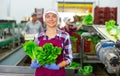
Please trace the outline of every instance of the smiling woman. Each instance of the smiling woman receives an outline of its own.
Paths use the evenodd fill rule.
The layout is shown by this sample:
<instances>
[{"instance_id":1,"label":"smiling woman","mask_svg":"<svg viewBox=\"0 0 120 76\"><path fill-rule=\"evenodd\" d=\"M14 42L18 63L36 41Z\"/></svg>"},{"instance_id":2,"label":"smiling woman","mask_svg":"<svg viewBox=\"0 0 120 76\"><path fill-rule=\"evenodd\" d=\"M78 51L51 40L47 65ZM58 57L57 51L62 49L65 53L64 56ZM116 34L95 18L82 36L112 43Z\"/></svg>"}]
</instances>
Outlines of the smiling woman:
<instances>
[{"instance_id":1,"label":"smiling woman","mask_svg":"<svg viewBox=\"0 0 120 76\"><path fill-rule=\"evenodd\" d=\"M57 19L57 15L53 13L49 13L45 15L46 25L47 23L48 27L56 27L58 18Z\"/></svg>"},{"instance_id":2,"label":"smiling woman","mask_svg":"<svg viewBox=\"0 0 120 76\"><path fill-rule=\"evenodd\" d=\"M71 46L70 37L68 33L59 29L58 28L58 23L59 19L57 18L59 18L58 13L56 10L52 9L47 9L49 10L45 11L44 16L43 14L44 21L46 24L46 29L44 30L40 33L39 33L38 37L36 37L34 41L36 42L38 46L42 47L47 43L51 43L54 47L58 47L62 48L61 52L56 59L56 62L52 64L45 64L43 67L41 64L40 62L39 64L37 60L33 60L33 62L31 64L31 68L36 68L36 71L35 76L66 76L64 67L68 65L72 62L72 53ZM44 49L43 49L44 51L46 50ZM55 51L57 52L56 49ZM43 61L45 61L44 59Z\"/></svg>"}]
</instances>

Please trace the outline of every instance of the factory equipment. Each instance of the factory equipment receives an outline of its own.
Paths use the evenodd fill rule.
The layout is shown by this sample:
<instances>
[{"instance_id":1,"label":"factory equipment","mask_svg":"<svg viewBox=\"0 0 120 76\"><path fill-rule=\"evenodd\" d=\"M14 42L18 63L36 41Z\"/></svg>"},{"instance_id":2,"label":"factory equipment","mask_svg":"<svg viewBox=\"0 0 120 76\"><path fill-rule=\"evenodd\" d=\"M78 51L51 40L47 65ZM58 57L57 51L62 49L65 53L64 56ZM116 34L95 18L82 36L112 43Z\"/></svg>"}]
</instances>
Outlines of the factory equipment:
<instances>
[{"instance_id":1,"label":"factory equipment","mask_svg":"<svg viewBox=\"0 0 120 76\"><path fill-rule=\"evenodd\" d=\"M98 43L97 44L95 48L96 50L96 54L98 57L102 62L105 66L109 74L110 73L116 73L117 75L118 76L119 76L120 66L120 40L118 40L115 42L111 40L102 40Z\"/></svg>"},{"instance_id":2,"label":"factory equipment","mask_svg":"<svg viewBox=\"0 0 120 76\"><path fill-rule=\"evenodd\" d=\"M11 44L12 44L14 49L15 46L15 34L14 30L15 26L15 21L14 21L0 20L0 48L4 47Z\"/></svg>"}]
</instances>

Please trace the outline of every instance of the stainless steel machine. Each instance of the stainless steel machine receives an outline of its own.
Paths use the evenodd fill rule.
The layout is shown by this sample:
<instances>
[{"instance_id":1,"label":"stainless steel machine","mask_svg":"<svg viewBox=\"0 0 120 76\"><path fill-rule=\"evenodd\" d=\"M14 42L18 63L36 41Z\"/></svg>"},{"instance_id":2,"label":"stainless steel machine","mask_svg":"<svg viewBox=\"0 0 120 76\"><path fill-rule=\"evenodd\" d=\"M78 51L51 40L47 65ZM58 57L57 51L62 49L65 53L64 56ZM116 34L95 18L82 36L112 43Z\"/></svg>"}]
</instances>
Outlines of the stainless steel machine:
<instances>
[{"instance_id":1,"label":"stainless steel machine","mask_svg":"<svg viewBox=\"0 0 120 76\"><path fill-rule=\"evenodd\" d=\"M119 76L120 70L120 40L118 40L115 42L111 40L102 40L98 43L97 44L95 48L96 50L96 54L100 60L101 62L102 60L102 62L105 66L107 70L108 73L114 73L118 76Z\"/></svg>"}]
</instances>

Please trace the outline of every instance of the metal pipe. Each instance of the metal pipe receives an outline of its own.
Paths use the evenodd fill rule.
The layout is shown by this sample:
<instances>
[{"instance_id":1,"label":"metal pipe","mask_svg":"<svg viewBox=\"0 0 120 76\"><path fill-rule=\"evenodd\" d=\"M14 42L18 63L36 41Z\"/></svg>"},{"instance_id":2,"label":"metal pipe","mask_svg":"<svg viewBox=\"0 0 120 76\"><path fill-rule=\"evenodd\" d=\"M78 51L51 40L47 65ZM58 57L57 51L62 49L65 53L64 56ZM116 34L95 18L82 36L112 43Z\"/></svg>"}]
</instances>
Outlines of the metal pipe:
<instances>
[{"instance_id":1,"label":"metal pipe","mask_svg":"<svg viewBox=\"0 0 120 76\"><path fill-rule=\"evenodd\" d=\"M11 4L11 0L8 0L7 3L7 16L10 17L10 12Z\"/></svg>"},{"instance_id":2,"label":"metal pipe","mask_svg":"<svg viewBox=\"0 0 120 76\"><path fill-rule=\"evenodd\" d=\"M63 0L63 5L62 12L64 12L64 5L65 1Z\"/></svg>"}]
</instances>

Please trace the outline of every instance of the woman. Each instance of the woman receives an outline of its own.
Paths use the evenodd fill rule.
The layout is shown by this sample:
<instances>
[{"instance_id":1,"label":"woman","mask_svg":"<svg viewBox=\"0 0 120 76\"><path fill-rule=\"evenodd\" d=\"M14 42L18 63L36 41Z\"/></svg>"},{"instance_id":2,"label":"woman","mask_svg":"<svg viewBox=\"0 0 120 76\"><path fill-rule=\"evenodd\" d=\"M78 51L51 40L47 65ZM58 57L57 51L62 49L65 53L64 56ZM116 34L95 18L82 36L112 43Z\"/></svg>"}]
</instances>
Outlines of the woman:
<instances>
[{"instance_id":1,"label":"woman","mask_svg":"<svg viewBox=\"0 0 120 76\"><path fill-rule=\"evenodd\" d=\"M70 35L71 37L72 35L72 33L77 31L83 26L81 25L74 26L71 18L67 17L65 17L64 20L65 26L62 28L61 29L69 33Z\"/></svg>"},{"instance_id":2,"label":"woman","mask_svg":"<svg viewBox=\"0 0 120 76\"><path fill-rule=\"evenodd\" d=\"M63 32L63 31L57 28L58 22L59 20L58 19L59 17L57 11L56 11L53 9L49 9L44 13L44 17L43 17L46 24L46 29L39 34L37 39L36 37L35 39L35 43L36 41L39 46L43 46L46 43L52 43L54 45L62 48L62 53L58 56L57 61L56 63L50 65L46 64L45 66L41 66L35 59L31 64L31 68L36 68L36 71L35 76L66 76L64 67L68 65L72 62L72 55L71 44L69 34L67 32Z\"/></svg>"},{"instance_id":3,"label":"woman","mask_svg":"<svg viewBox=\"0 0 120 76\"><path fill-rule=\"evenodd\" d=\"M78 53L80 49L80 39L81 39L79 34L77 34L77 31L82 27L82 23L81 25L78 25L74 26L72 18L66 17L65 17L63 21L65 22L65 26L62 28L61 29L69 33L70 36L73 36L78 39L77 40L75 43L72 42L73 45L77 45L75 46L72 47L77 49L72 50L74 51L72 52Z\"/></svg>"}]
</instances>

